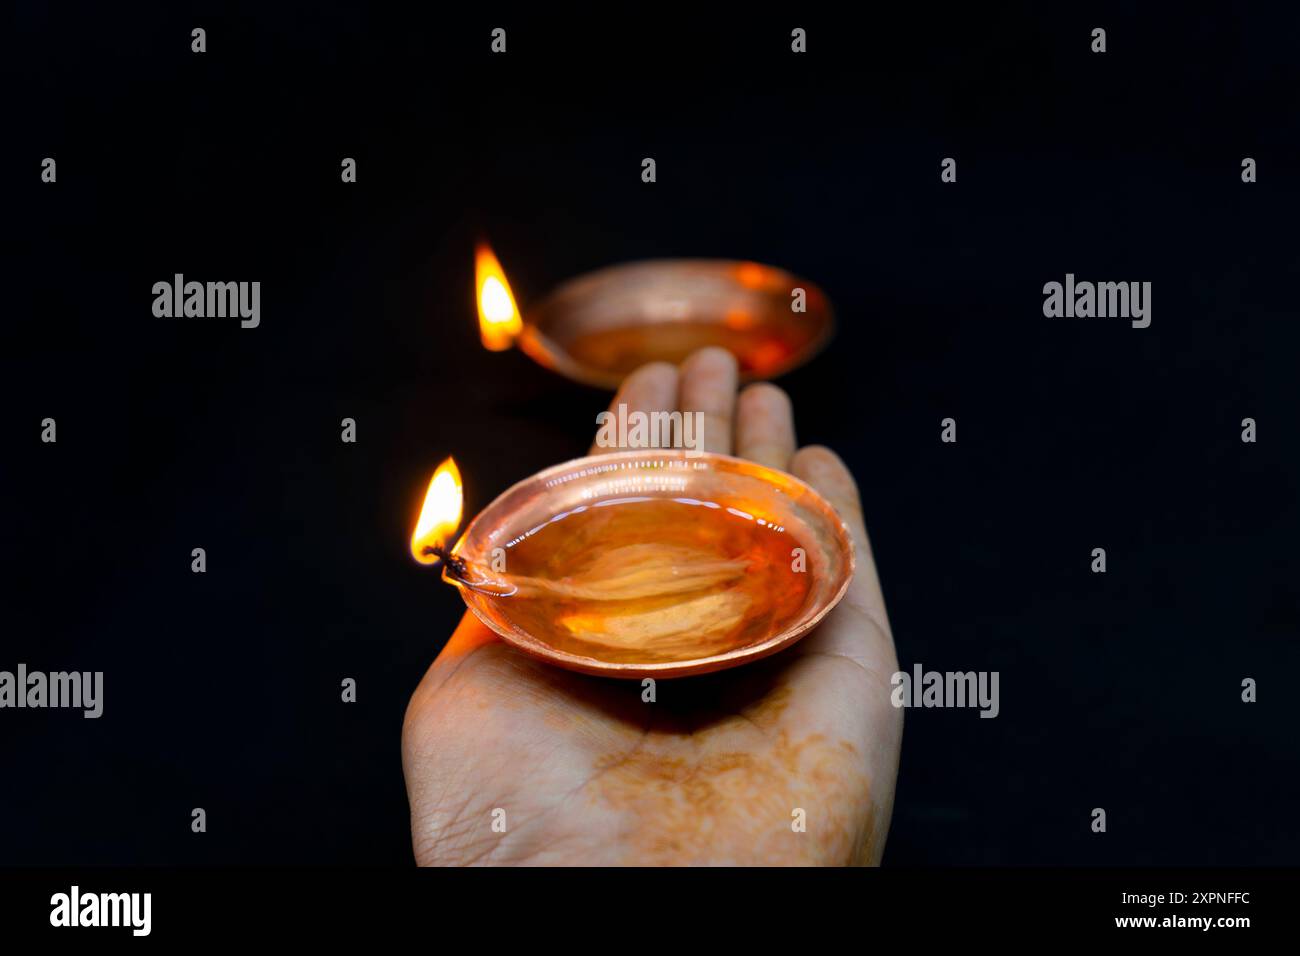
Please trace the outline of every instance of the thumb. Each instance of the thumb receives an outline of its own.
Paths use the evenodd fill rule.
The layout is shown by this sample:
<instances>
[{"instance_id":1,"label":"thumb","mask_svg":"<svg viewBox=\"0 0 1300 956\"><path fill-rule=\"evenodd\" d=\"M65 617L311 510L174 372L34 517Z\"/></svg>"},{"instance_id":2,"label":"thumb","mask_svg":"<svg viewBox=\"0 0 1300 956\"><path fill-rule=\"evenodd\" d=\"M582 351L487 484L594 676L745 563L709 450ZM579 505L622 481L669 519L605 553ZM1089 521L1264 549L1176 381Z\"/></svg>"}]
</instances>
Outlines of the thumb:
<instances>
[{"instance_id":1,"label":"thumb","mask_svg":"<svg viewBox=\"0 0 1300 956\"><path fill-rule=\"evenodd\" d=\"M854 478L837 454L824 446L808 446L799 450L791 460L789 471L814 488L834 507L850 530L856 550L856 572L841 604L866 619L870 627L833 628L834 633L828 636L836 646L826 650L863 660L879 661L882 651L894 657L893 640L873 553L864 523L861 503Z\"/></svg>"}]
</instances>

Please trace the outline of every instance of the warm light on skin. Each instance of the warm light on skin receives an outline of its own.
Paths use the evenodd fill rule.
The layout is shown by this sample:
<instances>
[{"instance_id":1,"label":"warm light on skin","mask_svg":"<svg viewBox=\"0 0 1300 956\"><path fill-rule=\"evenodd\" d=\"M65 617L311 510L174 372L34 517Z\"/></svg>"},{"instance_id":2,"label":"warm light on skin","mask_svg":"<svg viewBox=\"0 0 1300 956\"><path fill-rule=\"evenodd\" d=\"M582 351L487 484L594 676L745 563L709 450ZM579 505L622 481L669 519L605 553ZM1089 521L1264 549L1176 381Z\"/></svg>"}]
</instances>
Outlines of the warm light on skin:
<instances>
[{"instance_id":1,"label":"warm light on skin","mask_svg":"<svg viewBox=\"0 0 1300 956\"><path fill-rule=\"evenodd\" d=\"M480 244L476 251L476 297L481 337L484 346L493 351L501 351L510 348L522 330L522 320L502 267L490 248L485 244Z\"/></svg>"},{"instance_id":2,"label":"warm light on skin","mask_svg":"<svg viewBox=\"0 0 1300 956\"><path fill-rule=\"evenodd\" d=\"M421 511L412 535L410 549L413 557L422 564L431 564L439 560L438 556L422 553L425 547L447 545L459 526L462 514L463 498L463 487L460 474L453 458L448 458L436 470L429 484Z\"/></svg>"}]
</instances>

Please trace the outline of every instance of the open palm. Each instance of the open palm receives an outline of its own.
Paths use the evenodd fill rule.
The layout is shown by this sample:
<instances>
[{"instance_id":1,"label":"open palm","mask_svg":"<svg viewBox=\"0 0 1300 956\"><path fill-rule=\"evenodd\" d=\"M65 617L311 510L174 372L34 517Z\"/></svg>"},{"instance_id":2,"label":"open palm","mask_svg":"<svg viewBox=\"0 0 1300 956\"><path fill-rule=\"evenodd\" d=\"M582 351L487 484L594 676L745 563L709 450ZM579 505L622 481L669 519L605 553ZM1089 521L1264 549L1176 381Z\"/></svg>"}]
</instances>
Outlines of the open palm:
<instances>
[{"instance_id":1,"label":"open palm","mask_svg":"<svg viewBox=\"0 0 1300 956\"><path fill-rule=\"evenodd\" d=\"M736 363L728 352L711 348L695 354L679 370L666 364L648 365L627 378L614 401L639 411L703 411L706 450L739 455L794 474L821 492L838 510L856 538L858 569L844 599L811 634L789 649L757 663L707 675L658 682L652 702L643 700L641 683L581 675L535 660L508 646L468 612L410 699L403 731L403 756L416 860L422 865L485 863L586 865L877 863L888 831L902 728L902 713L890 704L890 679L898 665L853 477L835 454L821 447L796 450L791 405L782 390L763 383L736 394Z\"/></svg>"}]
</instances>

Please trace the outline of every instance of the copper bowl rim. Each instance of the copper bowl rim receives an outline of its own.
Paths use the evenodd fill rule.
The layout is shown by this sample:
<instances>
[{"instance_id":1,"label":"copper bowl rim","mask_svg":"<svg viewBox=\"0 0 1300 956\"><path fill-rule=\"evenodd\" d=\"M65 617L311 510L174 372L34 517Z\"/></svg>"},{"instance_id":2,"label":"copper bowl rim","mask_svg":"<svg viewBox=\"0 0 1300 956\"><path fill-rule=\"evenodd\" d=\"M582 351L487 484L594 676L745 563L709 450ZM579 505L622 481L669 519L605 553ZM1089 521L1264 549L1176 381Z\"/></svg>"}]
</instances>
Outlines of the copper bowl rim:
<instances>
[{"instance_id":1,"label":"copper bowl rim","mask_svg":"<svg viewBox=\"0 0 1300 956\"><path fill-rule=\"evenodd\" d=\"M691 461L713 460L731 462L778 474L799 487L815 501L824 515L834 519L833 526L847 557L842 579L832 595L806 620L762 642L696 660L652 663L607 662L562 651L539 639L504 628L484 614L472 601L462 584L444 573L443 580L458 587L467 606L482 623L508 643L530 656L567 669L591 675L629 679L646 677L667 678L710 673L769 656L794 644L819 624L842 600L857 570L856 548L851 530L832 504L813 487L789 473L740 457L709 452L693 454L688 459L684 450L651 448L580 457L547 468L507 488L474 517L451 550L457 554L473 531L502 500L529 485L541 483L584 464L597 461L637 461L668 456Z\"/></svg>"},{"instance_id":2,"label":"copper bowl rim","mask_svg":"<svg viewBox=\"0 0 1300 956\"><path fill-rule=\"evenodd\" d=\"M836 321L834 306L820 285L779 267L749 260L706 257L663 257L622 262L589 271L565 280L550 291L539 303L524 312L523 328L518 340L521 350L540 365L580 384L611 391L616 390L626 377L625 373L608 370L580 362L542 329L536 320L538 315L546 311L551 301L572 284L599 276L634 268L654 267L709 266L731 269L750 264L756 264L788 275L794 283L808 290L815 290L825 304L825 317L818 332L804 347L796 351L767 374L757 376L742 372L739 379L743 382L772 380L808 363L822 351L834 336Z\"/></svg>"}]
</instances>

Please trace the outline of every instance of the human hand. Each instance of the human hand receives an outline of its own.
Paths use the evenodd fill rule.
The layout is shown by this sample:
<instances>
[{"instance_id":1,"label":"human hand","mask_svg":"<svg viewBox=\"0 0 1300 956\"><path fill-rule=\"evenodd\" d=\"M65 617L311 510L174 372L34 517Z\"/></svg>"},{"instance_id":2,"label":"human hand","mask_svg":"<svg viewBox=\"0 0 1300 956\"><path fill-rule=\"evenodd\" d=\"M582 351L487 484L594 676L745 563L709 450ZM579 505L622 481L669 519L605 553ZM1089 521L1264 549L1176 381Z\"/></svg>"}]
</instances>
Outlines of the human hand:
<instances>
[{"instance_id":1,"label":"human hand","mask_svg":"<svg viewBox=\"0 0 1300 956\"><path fill-rule=\"evenodd\" d=\"M416 862L422 865L876 864L880 860L891 816L903 714L889 703L896 656L854 479L834 452L816 446L796 450L791 404L783 391L767 383L750 386L738 395L735 359L722 349L696 352L678 369L660 362L629 375L613 402L635 411L704 411L705 450L738 455L793 474L815 488L838 510L854 536L858 568L844 598L810 635L769 659L712 674L659 682L655 702L642 702L640 682L592 677L554 667L509 647L468 611L416 690L407 708L402 744ZM801 809L806 829L792 827Z\"/></svg>"}]
</instances>

